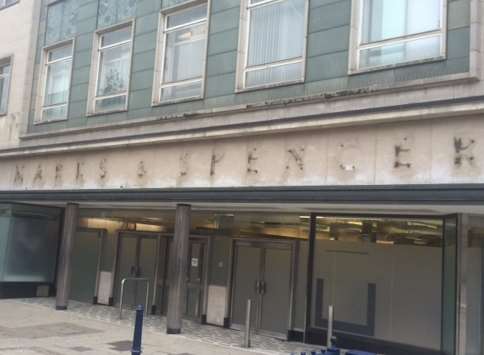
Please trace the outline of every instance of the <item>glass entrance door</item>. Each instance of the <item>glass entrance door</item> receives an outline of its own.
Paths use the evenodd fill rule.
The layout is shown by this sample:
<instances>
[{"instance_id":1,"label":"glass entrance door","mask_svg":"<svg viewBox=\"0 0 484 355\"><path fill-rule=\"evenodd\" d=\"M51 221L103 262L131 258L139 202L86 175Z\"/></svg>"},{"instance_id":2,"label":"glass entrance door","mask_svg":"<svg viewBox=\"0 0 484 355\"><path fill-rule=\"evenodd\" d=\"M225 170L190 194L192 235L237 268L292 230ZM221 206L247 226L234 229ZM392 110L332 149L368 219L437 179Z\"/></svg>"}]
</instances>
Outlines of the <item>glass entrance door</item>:
<instances>
[{"instance_id":1,"label":"glass entrance door","mask_svg":"<svg viewBox=\"0 0 484 355\"><path fill-rule=\"evenodd\" d=\"M101 259L104 231L96 229L81 229L76 232L72 256L71 294L70 298L79 302L92 303L96 302L100 264Z\"/></svg>"},{"instance_id":2,"label":"glass entrance door","mask_svg":"<svg viewBox=\"0 0 484 355\"><path fill-rule=\"evenodd\" d=\"M286 243L268 243L240 241L236 243L235 250L232 299L232 326L236 329L241 329L245 323L247 302L250 298L252 302L252 311L251 315L252 325L258 332L285 338L287 333L290 310L292 263L292 244Z\"/></svg>"},{"instance_id":3,"label":"glass entrance door","mask_svg":"<svg viewBox=\"0 0 484 355\"><path fill-rule=\"evenodd\" d=\"M123 301L124 305L128 308L133 308L140 304L146 305L146 293L147 289L145 281L135 279L147 279L149 282L148 309L151 310L154 304L152 295L155 293L154 287L156 287L155 282L157 275L159 255L159 236L145 233L127 232L120 232L118 248L116 278L115 293L118 304L121 296L121 283L123 279L130 279L125 282Z\"/></svg>"},{"instance_id":4,"label":"glass entrance door","mask_svg":"<svg viewBox=\"0 0 484 355\"><path fill-rule=\"evenodd\" d=\"M202 314L203 291L204 277L204 270L206 246L206 241L201 239L192 239L190 242L188 266L187 271L187 289L186 300L185 317L199 320Z\"/></svg>"}]
</instances>

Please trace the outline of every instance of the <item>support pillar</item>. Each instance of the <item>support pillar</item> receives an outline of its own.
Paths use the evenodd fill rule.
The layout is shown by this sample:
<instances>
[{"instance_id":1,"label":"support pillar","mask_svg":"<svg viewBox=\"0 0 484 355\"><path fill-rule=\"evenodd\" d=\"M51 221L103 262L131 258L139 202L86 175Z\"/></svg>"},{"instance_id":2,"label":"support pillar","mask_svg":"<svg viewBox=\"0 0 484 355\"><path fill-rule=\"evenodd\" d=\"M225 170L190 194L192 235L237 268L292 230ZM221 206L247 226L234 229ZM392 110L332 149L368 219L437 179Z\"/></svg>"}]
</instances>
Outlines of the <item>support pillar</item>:
<instances>
[{"instance_id":1,"label":"support pillar","mask_svg":"<svg viewBox=\"0 0 484 355\"><path fill-rule=\"evenodd\" d=\"M68 302L70 294L71 268L72 253L76 231L78 226L79 206L76 204L67 204L64 215L63 231L62 235L58 266L57 281L56 304L56 310L66 310L68 306Z\"/></svg>"},{"instance_id":2,"label":"support pillar","mask_svg":"<svg viewBox=\"0 0 484 355\"><path fill-rule=\"evenodd\" d=\"M190 219L191 207L188 205L178 205L176 210L175 227L175 232L174 239L171 246L169 261L169 284L168 301L167 324L167 334L181 334L183 311L186 295L186 281L188 257L190 228Z\"/></svg>"}]
</instances>

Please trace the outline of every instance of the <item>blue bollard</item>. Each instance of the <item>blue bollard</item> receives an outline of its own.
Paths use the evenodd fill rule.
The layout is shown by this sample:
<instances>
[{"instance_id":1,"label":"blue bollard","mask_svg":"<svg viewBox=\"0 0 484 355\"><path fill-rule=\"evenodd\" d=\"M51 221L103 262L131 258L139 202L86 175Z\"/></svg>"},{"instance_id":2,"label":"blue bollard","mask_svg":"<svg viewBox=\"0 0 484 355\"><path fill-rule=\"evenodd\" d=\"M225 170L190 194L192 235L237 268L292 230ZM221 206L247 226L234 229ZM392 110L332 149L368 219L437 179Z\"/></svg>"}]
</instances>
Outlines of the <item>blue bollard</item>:
<instances>
[{"instance_id":1,"label":"blue bollard","mask_svg":"<svg viewBox=\"0 0 484 355\"><path fill-rule=\"evenodd\" d=\"M327 355L340 355L340 350L335 348L330 348L332 349L327 349L326 352Z\"/></svg>"},{"instance_id":2,"label":"blue bollard","mask_svg":"<svg viewBox=\"0 0 484 355\"><path fill-rule=\"evenodd\" d=\"M136 310L136 316L134 332L132 347L132 355L140 355L142 352L141 348L142 340L143 317L144 313L144 309L143 305L139 305Z\"/></svg>"}]
</instances>

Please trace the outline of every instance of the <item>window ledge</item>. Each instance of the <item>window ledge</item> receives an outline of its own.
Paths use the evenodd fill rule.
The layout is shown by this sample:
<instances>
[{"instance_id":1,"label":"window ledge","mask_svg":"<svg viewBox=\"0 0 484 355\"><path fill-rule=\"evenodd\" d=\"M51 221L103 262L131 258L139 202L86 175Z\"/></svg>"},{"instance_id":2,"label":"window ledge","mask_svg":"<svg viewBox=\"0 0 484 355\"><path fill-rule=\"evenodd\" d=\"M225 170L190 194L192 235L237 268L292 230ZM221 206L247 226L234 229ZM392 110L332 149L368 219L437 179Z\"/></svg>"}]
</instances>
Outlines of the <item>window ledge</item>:
<instances>
[{"instance_id":1,"label":"window ledge","mask_svg":"<svg viewBox=\"0 0 484 355\"><path fill-rule=\"evenodd\" d=\"M305 81L305 79L301 79L299 80L289 81L285 82L270 84L251 87L245 88L236 88L235 93L240 93L257 91L283 87L296 85L299 84L303 84Z\"/></svg>"},{"instance_id":2,"label":"window ledge","mask_svg":"<svg viewBox=\"0 0 484 355\"><path fill-rule=\"evenodd\" d=\"M35 126L39 126L53 123L60 122L64 122L69 120L66 118L60 118L62 119L58 119L42 120L34 120L33 123Z\"/></svg>"},{"instance_id":3,"label":"window ledge","mask_svg":"<svg viewBox=\"0 0 484 355\"><path fill-rule=\"evenodd\" d=\"M119 113L129 112L127 108L124 109L115 110L96 112L90 112L86 113L86 117L96 117L105 115L109 115Z\"/></svg>"},{"instance_id":4,"label":"window ledge","mask_svg":"<svg viewBox=\"0 0 484 355\"><path fill-rule=\"evenodd\" d=\"M430 58L399 63L386 65L360 69L351 69L348 71L348 75L356 75L368 73L388 70L407 67L424 64L435 63L444 61L448 58L445 56L441 56L435 57Z\"/></svg>"},{"instance_id":5,"label":"window ledge","mask_svg":"<svg viewBox=\"0 0 484 355\"><path fill-rule=\"evenodd\" d=\"M175 104L186 103L191 102L204 100L204 97L202 96L199 96L195 97L191 97L179 99L172 100L162 101L153 102L151 106L154 107L159 107L171 105Z\"/></svg>"}]
</instances>

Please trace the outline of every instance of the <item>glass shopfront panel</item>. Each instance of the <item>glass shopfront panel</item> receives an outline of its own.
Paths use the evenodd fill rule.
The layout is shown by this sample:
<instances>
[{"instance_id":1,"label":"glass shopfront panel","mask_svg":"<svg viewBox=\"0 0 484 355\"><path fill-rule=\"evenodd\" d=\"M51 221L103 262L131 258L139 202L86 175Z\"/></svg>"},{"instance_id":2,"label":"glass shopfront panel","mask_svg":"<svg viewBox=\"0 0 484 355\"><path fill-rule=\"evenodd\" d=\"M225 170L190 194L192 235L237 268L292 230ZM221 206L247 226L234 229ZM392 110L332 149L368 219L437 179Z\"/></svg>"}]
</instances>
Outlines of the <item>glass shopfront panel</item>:
<instances>
[{"instance_id":1,"label":"glass shopfront panel","mask_svg":"<svg viewBox=\"0 0 484 355\"><path fill-rule=\"evenodd\" d=\"M352 337L365 340L366 344L393 344L395 348L401 347L415 350L418 354L440 353L442 346L443 299L442 294L445 281L442 276L444 265L444 223L442 219L334 217L317 217L315 231L314 265L312 291L311 328L325 331L328 323L328 308L331 304L335 308L334 329L340 338ZM391 345L384 354L393 355ZM337 345L346 346L337 340Z\"/></svg>"},{"instance_id":2,"label":"glass shopfront panel","mask_svg":"<svg viewBox=\"0 0 484 355\"><path fill-rule=\"evenodd\" d=\"M484 355L484 217L471 217L465 226L464 233L467 233L462 238L464 250L463 265L461 277L463 294L462 300L464 307L462 311L465 316L465 321L461 323L461 334L466 337L464 342L465 348L464 355Z\"/></svg>"}]
</instances>

